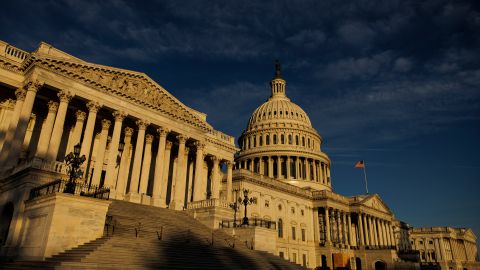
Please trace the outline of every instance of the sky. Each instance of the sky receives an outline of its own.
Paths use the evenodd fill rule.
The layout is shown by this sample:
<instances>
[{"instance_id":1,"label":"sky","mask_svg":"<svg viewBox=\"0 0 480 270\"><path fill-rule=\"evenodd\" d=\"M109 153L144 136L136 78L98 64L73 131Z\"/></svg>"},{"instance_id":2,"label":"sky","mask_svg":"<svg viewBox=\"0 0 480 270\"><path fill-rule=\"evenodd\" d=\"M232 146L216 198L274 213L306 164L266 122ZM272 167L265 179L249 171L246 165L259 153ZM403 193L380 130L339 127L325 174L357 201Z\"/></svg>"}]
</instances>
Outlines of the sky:
<instances>
[{"instance_id":1,"label":"sky","mask_svg":"<svg viewBox=\"0 0 480 270\"><path fill-rule=\"evenodd\" d=\"M470 227L480 237L480 1L409 0L305 1L143 1L112 0L100 1L54 0L36 1L15 0L3 2L0 20L0 39L27 51L33 51L41 40L86 61L144 72L185 104L208 115L207 121L216 128L238 138L246 126L251 113L270 96L269 82L274 76L274 60L279 59L282 64L282 76L287 82L287 95L307 112L313 125L323 138L322 150L332 159L332 179L334 191L347 196L365 193L363 171L353 168L356 161L365 159L369 193L378 193L399 219L415 226L441 226Z\"/></svg>"}]
</instances>

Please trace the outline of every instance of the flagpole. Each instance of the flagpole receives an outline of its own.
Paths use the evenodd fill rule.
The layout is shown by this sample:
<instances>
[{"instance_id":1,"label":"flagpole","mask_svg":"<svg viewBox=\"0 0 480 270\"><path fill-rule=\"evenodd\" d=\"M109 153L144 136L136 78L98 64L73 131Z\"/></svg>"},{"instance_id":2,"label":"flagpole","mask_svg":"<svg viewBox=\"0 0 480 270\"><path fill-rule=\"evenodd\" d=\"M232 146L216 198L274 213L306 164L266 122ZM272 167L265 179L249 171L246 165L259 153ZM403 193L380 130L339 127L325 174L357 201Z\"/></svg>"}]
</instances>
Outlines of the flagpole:
<instances>
[{"instance_id":1,"label":"flagpole","mask_svg":"<svg viewBox=\"0 0 480 270\"><path fill-rule=\"evenodd\" d=\"M366 164L364 160L363 172L364 172L365 187L366 189L366 194L369 194L368 187L367 177L366 172Z\"/></svg>"}]
</instances>

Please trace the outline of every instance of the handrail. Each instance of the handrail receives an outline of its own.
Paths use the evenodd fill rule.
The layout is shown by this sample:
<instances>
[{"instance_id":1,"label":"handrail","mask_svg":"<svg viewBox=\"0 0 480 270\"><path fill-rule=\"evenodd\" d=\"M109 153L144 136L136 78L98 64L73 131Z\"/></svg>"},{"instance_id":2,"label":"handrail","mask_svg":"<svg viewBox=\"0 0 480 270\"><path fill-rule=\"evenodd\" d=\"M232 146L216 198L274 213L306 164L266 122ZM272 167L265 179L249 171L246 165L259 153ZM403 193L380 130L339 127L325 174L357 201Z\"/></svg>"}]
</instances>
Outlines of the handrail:
<instances>
[{"instance_id":1,"label":"handrail","mask_svg":"<svg viewBox=\"0 0 480 270\"><path fill-rule=\"evenodd\" d=\"M56 193L62 193L66 192L67 185L68 181L59 179L53 181L39 186L31 189L30 192L29 200L35 199L41 197L51 194ZM74 183L74 189L73 194L82 196L87 197L92 197L92 198L108 200L110 193L110 189L93 185L88 185L81 183Z\"/></svg>"}]
</instances>

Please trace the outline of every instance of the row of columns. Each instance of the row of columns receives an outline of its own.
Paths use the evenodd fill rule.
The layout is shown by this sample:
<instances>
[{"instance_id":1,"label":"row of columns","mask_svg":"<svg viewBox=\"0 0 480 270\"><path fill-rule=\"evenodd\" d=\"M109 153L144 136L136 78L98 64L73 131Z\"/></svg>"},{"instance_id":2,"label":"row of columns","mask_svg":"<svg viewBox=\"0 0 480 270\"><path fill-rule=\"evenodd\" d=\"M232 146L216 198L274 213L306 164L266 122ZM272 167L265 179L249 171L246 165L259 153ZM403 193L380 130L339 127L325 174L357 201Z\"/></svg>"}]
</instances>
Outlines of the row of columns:
<instances>
[{"instance_id":1,"label":"row of columns","mask_svg":"<svg viewBox=\"0 0 480 270\"><path fill-rule=\"evenodd\" d=\"M391 247L396 245L395 243L393 229L391 222L369 215L357 212L355 221L352 217L352 213L332 208L320 208L318 212L319 236L319 241L327 244L341 244L351 246Z\"/></svg>"},{"instance_id":2,"label":"row of columns","mask_svg":"<svg viewBox=\"0 0 480 270\"><path fill-rule=\"evenodd\" d=\"M205 145L197 140L193 145L196 151L194 160L189 160L188 155L190 150L186 145L188 137L182 134L175 136L178 143L178 157L171 157L173 142L167 141L168 130L162 127L157 127L158 149L152 166L152 146L155 136L146 132L149 122L141 119L136 121L137 129L137 136L133 146L132 137L135 131L130 127L124 127L123 123L128 114L121 111L114 111L112 115L114 120L112 133L109 132L113 122L107 119L101 119L101 130L95 135L95 126L98 121L97 114L102 106L98 102L90 101L85 104L89 112L75 111L76 120L68 136L66 152L71 152L74 145L81 143L80 155L85 155L86 159L84 176L90 177L92 185L97 185L101 183L102 173L105 169L104 185L111 188L113 194L126 195L127 199L139 202L141 195L147 193L150 171L153 165L154 174L151 204L164 206L167 195L167 186L171 169L176 173L172 177L171 198L170 205L176 209L182 209L190 198L197 200L206 199L207 180L201 176L207 176L204 172ZM3 125L0 135L0 169L6 169L17 164L23 141L26 135L27 126L30 120L37 91L41 88L41 84L34 82L29 82L25 87L17 89L16 94L17 99L9 116L8 125ZM68 106L74 95L69 91L61 91L57 94L59 101L51 101L47 102L48 110L39 133L35 156L46 161L56 162L65 128L65 123ZM212 198L219 198L220 194L219 164L223 159L212 157L213 166L211 186ZM227 161L227 190L231 189L233 162ZM122 138L126 146L118 164L118 147ZM191 191L186 199L184 195L187 187ZM171 158L175 158L174 167L170 166ZM93 168L93 173L88 175L88 171ZM227 193L227 199L231 199L231 194Z\"/></svg>"},{"instance_id":3,"label":"row of columns","mask_svg":"<svg viewBox=\"0 0 480 270\"><path fill-rule=\"evenodd\" d=\"M251 135L243 138L241 148L242 146L242 150L247 150L265 145L265 146L274 145L293 145L300 146L314 150L318 148L315 144L315 139L307 136L301 135L290 134L280 133L271 133L262 135L263 134L257 135Z\"/></svg>"},{"instance_id":4,"label":"row of columns","mask_svg":"<svg viewBox=\"0 0 480 270\"><path fill-rule=\"evenodd\" d=\"M299 179L319 182L320 183L330 185L330 169L329 165L319 160L294 156L268 156L266 157L259 157L241 160L237 166L240 169L246 169L272 178ZM274 166L276 167L276 171L274 171Z\"/></svg>"}]
</instances>

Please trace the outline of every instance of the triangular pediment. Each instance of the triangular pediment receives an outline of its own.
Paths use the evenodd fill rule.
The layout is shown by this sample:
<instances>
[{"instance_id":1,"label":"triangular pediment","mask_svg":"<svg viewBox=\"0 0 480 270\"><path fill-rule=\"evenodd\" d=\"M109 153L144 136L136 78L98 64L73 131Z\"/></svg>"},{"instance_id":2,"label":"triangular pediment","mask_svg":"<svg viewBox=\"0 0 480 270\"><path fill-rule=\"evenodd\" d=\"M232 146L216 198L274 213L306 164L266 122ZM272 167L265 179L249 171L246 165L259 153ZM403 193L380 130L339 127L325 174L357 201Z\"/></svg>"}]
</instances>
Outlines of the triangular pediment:
<instances>
[{"instance_id":1,"label":"triangular pediment","mask_svg":"<svg viewBox=\"0 0 480 270\"><path fill-rule=\"evenodd\" d=\"M368 195L362 198L364 199L360 200L359 204L376 210L381 211L379 212L391 213L391 210L389 208L383 201L379 196L378 194L371 194L373 195Z\"/></svg>"},{"instance_id":2,"label":"triangular pediment","mask_svg":"<svg viewBox=\"0 0 480 270\"><path fill-rule=\"evenodd\" d=\"M77 58L68 59L39 52L34 52L30 56L23 64L25 69L32 64L36 64L67 77L85 84L100 91L119 96L142 106L157 110L165 116L178 121L179 120L189 125L208 131L213 129L206 121L206 115L188 107L182 103L148 76L143 73L101 65L86 62Z\"/></svg>"}]
</instances>

